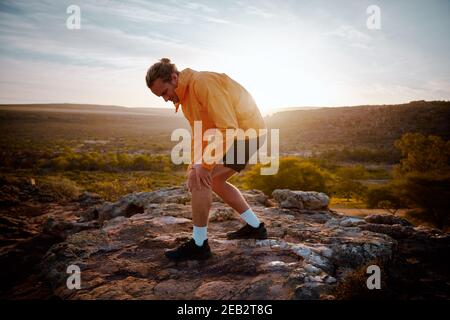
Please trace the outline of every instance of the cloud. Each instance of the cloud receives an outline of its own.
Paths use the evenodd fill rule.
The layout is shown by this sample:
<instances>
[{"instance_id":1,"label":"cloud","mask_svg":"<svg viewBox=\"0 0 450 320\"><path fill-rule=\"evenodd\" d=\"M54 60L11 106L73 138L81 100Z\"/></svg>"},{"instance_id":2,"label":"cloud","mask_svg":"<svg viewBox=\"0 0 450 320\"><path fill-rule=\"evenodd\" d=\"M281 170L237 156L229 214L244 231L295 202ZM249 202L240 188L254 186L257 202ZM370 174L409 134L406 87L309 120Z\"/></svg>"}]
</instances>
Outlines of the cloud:
<instances>
[{"instance_id":1,"label":"cloud","mask_svg":"<svg viewBox=\"0 0 450 320\"><path fill-rule=\"evenodd\" d=\"M331 36L334 36L348 40L353 41L355 40L360 41L370 41L371 37L368 35L358 30L354 27L350 25L341 25L336 29L330 32L324 34Z\"/></svg>"},{"instance_id":2,"label":"cloud","mask_svg":"<svg viewBox=\"0 0 450 320\"><path fill-rule=\"evenodd\" d=\"M272 13L268 11L264 10L259 7L248 5L250 6L246 6L246 13L260 17L264 19L268 19L273 17L276 16Z\"/></svg>"},{"instance_id":3,"label":"cloud","mask_svg":"<svg viewBox=\"0 0 450 320\"><path fill-rule=\"evenodd\" d=\"M180 5L185 8L195 10L199 10L208 13L217 13L218 11L217 9L201 3L195 2L185 2L183 1Z\"/></svg>"},{"instance_id":4,"label":"cloud","mask_svg":"<svg viewBox=\"0 0 450 320\"><path fill-rule=\"evenodd\" d=\"M409 3L400 1L393 10L386 2L383 6L385 26L382 31L370 31L364 28L366 16L365 6L361 4L330 4L325 1L312 1L306 2L257 0L241 1L172 0L158 1L137 0L121 1L116 0L76 1L81 9L81 30L66 29L67 9L73 0L50 1L0 0L0 77L1 99L35 99L40 102L62 100L77 102L77 98L98 103L111 103L114 99L125 105L160 105L150 98L143 82L143 74L150 63L162 57L168 57L177 62L180 69L185 66L200 70L214 70L227 73L245 86L268 108L277 105L298 105L304 102L317 104L339 101L343 104L353 102L382 102L385 98L393 101L404 97L448 97L448 41L438 35L449 24L443 15L442 5L433 8L436 19L426 21L415 18L413 13L407 10ZM312 87L311 92L299 91L299 84ZM281 94L287 87L292 94ZM285 79L285 81L270 81L266 79ZM426 10L432 6L419 4ZM329 92L328 98L324 99L324 91ZM414 24L414 33L409 27Z\"/></svg>"},{"instance_id":5,"label":"cloud","mask_svg":"<svg viewBox=\"0 0 450 320\"><path fill-rule=\"evenodd\" d=\"M27 103L34 102L38 103L57 102L108 104L131 106L146 106L158 103L157 99L150 95L144 81L145 75L145 69L134 70L130 69L113 69L100 66L91 66L71 65L53 62L45 62L25 61L16 59L2 58L0 62L0 66L4 71L7 66L6 73L2 73L2 81L0 81L0 101L8 103Z\"/></svg>"},{"instance_id":6,"label":"cloud","mask_svg":"<svg viewBox=\"0 0 450 320\"><path fill-rule=\"evenodd\" d=\"M15 56L17 52L25 59L45 58L47 60L63 60L67 63L72 64L100 65L115 67L132 67L149 60L150 56L163 56L175 52L182 52L186 55L201 55L208 54L208 48L200 44L189 44L181 39L162 33L163 29L151 28L137 32L130 32L123 28L120 19L116 18L117 23L104 26L100 23L95 23L95 17L105 10L104 6L85 4L82 8L82 24L80 30L68 30L65 26L65 19L67 15L63 11L58 15L52 12L45 13L41 12L39 18L28 19L26 14L19 17L12 13L0 12L0 25L3 31L0 32L0 41L3 47L1 52L4 57L8 52L10 56ZM128 7L118 6L107 10L109 15L120 17L128 21L132 19L136 20L143 19L150 10L144 9L139 1L135 1L136 7ZM165 19L169 22L186 23L186 21L176 16L171 16L171 20L165 18L169 16L156 12L146 16L151 23ZM44 8L43 4L39 3L35 9ZM225 19L219 23L226 23Z\"/></svg>"}]
</instances>

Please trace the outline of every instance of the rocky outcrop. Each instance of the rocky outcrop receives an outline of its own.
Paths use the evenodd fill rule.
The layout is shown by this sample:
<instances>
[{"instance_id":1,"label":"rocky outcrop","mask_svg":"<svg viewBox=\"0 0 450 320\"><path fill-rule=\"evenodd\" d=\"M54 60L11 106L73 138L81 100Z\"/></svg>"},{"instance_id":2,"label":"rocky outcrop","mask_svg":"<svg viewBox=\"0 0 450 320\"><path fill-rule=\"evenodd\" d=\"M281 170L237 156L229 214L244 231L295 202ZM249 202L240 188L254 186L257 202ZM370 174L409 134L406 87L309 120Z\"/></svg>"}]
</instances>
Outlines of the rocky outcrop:
<instances>
[{"instance_id":1,"label":"rocky outcrop","mask_svg":"<svg viewBox=\"0 0 450 320\"><path fill-rule=\"evenodd\" d=\"M208 230L209 241L214 257L205 261L171 262L165 258L164 251L190 238L192 230L190 200L190 195L184 187L161 188L153 192L143 192L126 195L114 203L104 202L94 195L85 195L79 199L80 205L71 208L70 215L60 208L61 215L51 215L44 226L42 235L53 239L53 245L40 260L36 269L40 271L40 278L48 284L53 296L64 299L337 299L336 290L356 270L375 262L390 261L398 255L398 248L413 248L412 255L420 248L419 244L426 242L428 251L439 243L439 252L445 252L450 246L449 236L436 230L412 226L406 220L391 216L369 216L364 219L346 216L327 209L328 197L322 193L278 190L273 195L279 206L261 192L256 190L245 191L243 195L267 227L269 232L269 240L226 240L226 232L240 228L242 223L236 213L215 196L212 205ZM68 277L67 268L72 265L78 266L81 271L81 289L68 289L66 283Z\"/></svg>"},{"instance_id":2,"label":"rocky outcrop","mask_svg":"<svg viewBox=\"0 0 450 320\"><path fill-rule=\"evenodd\" d=\"M81 209L77 203L63 205L54 203L38 203L39 198L34 198L29 194L29 199L12 208L4 208L0 214L0 264L2 268L0 275L0 298L13 298L17 295L21 297L40 298L50 296L45 285L41 286L40 281L36 276L41 259L52 245L65 240L67 236L85 229L98 227L96 220L88 223L79 223L77 214ZM22 284L23 288L16 288L17 284Z\"/></svg>"},{"instance_id":3,"label":"rocky outcrop","mask_svg":"<svg viewBox=\"0 0 450 320\"><path fill-rule=\"evenodd\" d=\"M244 192L244 196L268 227L269 240L226 240L226 232L236 229L241 225L238 215L220 201L213 201L208 231L210 244L214 254L211 259L201 262L194 261L175 263L167 260L164 256L165 250L176 246L191 237L191 229L189 195L182 187L162 189L154 192L130 194L113 204L104 204L99 209L102 224L100 228L81 231L68 236L66 240L52 247L41 262L42 274L50 283L56 296L66 299L301 299L333 299L333 288L356 268L376 259L390 259L397 242L387 235L363 230L359 227L367 223L362 219L349 218L327 210L311 210L311 204L318 202L312 199L323 199L318 207L323 208L324 198L322 194L310 192L302 199L308 199L305 212L278 207L267 207L267 197L255 190ZM80 290L69 290L66 285L68 265L78 265L81 270L82 286ZM130 205L141 208L136 214L130 214Z\"/></svg>"},{"instance_id":4,"label":"rocky outcrop","mask_svg":"<svg viewBox=\"0 0 450 320\"><path fill-rule=\"evenodd\" d=\"M167 188L162 188L153 192L136 192L125 196L113 203L109 202L103 202L89 208L82 213L81 220L82 222L98 219L100 223L121 216L129 217L136 214L146 212L151 212L155 214L169 215L173 212L185 209L186 204L189 204L191 199L190 194L185 187L171 187ZM262 192L257 190L253 190L247 193L247 201L251 204L264 205L268 204L268 197ZM217 213L211 211L211 218L220 220L227 219L224 215L230 216L230 208L219 208ZM221 199L214 194L213 201L217 203L223 203ZM191 216L189 211L184 210L183 215L187 217ZM86 194L83 198L83 203L86 203Z\"/></svg>"}]
</instances>

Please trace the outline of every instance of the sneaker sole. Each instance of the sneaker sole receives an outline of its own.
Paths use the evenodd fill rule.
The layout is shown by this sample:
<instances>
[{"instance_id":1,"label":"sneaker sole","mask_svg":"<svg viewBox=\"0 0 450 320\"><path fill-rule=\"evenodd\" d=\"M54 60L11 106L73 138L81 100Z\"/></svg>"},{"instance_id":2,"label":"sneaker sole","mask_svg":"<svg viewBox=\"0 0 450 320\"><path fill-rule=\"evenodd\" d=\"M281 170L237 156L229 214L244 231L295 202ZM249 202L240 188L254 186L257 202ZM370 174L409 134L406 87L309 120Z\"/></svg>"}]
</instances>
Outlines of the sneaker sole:
<instances>
[{"instance_id":1,"label":"sneaker sole","mask_svg":"<svg viewBox=\"0 0 450 320\"><path fill-rule=\"evenodd\" d=\"M171 261L179 262L184 261L197 261L195 260L201 261L206 260L212 257L212 253L211 253L207 255L207 256L195 258L178 258L168 257L166 254L165 257Z\"/></svg>"}]
</instances>

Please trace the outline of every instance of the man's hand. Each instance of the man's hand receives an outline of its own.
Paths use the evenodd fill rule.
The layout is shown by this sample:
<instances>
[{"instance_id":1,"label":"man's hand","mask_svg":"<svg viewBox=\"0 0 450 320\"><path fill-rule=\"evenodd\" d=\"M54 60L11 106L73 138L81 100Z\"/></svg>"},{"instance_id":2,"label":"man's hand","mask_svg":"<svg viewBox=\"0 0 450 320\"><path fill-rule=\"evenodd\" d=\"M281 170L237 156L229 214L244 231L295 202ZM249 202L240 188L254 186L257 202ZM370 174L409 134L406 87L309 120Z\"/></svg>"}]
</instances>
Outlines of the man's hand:
<instances>
[{"instance_id":1,"label":"man's hand","mask_svg":"<svg viewBox=\"0 0 450 320\"><path fill-rule=\"evenodd\" d=\"M212 183L211 172L204 168L200 165L195 165L189 170L188 177L187 186L189 190L190 191L197 188L201 191L202 187L210 188Z\"/></svg>"}]
</instances>

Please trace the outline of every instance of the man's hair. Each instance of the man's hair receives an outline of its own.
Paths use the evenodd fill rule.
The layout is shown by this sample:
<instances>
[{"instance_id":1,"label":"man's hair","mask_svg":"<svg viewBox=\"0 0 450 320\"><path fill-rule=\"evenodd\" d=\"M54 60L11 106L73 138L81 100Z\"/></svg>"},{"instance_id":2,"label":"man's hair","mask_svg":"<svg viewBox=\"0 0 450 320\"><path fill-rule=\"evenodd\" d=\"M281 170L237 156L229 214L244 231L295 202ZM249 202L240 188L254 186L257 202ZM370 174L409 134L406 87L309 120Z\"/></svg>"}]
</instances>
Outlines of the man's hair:
<instances>
[{"instance_id":1,"label":"man's hair","mask_svg":"<svg viewBox=\"0 0 450 320\"><path fill-rule=\"evenodd\" d=\"M149 88L153 85L154 81L160 77L162 81L166 82L171 80L172 73L180 74L175 64L171 63L170 59L166 58L162 58L156 63L151 66L148 70L146 76L146 83Z\"/></svg>"}]
</instances>

